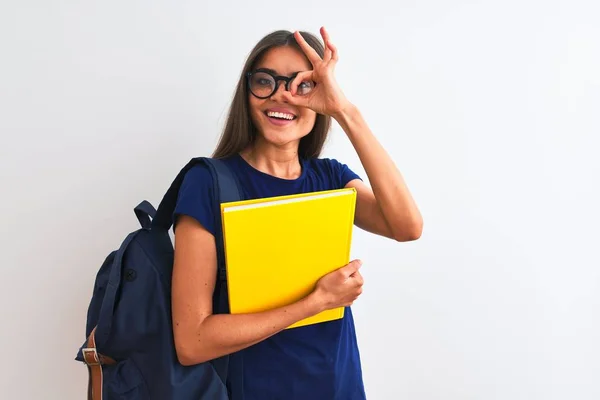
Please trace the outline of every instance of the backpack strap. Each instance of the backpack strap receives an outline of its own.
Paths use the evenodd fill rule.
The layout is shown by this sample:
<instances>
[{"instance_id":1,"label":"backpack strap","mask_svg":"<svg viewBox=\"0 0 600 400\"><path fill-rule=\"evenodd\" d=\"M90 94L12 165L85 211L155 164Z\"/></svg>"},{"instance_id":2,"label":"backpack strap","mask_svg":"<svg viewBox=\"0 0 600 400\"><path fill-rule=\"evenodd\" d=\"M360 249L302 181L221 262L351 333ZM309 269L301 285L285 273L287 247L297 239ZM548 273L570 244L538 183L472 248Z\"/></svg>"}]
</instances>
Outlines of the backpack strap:
<instances>
[{"instance_id":1,"label":"backpack strap","mask_svg":"<svg viewBox=\"0 0 600 400\"><path fill-rule=\"evenodd\" d=\"M157 209L155 216L152 221L151 227L154 229L159 228L157 229L169 230L173 224L173 213L175 209L180 188L187 172L197 164L204 162L204 158L193 158L182 168L171 184L161 201Z\"/></svg>"},{"instance_id":2,"label":"backpack strap","mask_svg":"<svg viewBox=\"0 0 600 400\"><path fill-rule=\"evenodd\" d=\"M116 360L98 353L96 347L95 338L96 326L91 332L87 340L86 347L82 349L83 358L88 368L89 375L88 388L88 393L87 398L90 400L102 399L103 381L103 372L102 365L112 365L116 364Z\"/></svg>"},{"instance_id":3,"label":"backpack strap","mask_svg":"<svg viewBox=\"0 0 600 400\"><path fill-rule=\"evenodd\" d=\"M151 218L155 218L156 211L154 207L146 200L144 200L134 208L134 211L140 224L143 229L149 229L151 226Z\"/></svg>"},{"instance_id":4,"label":"backpack strap","mask_svg":"<svg viewBox=\"0 0 600 400\"><path fill-rule=\"evenodd\" d=\"M241 187L236 177L223 161L216 159L205 159L206 163L210 169L214 185L214 203L215 208L213 213L215 218L215 239L217 252L218 268L218 277L213 295L213 313L229 313L228 289L226 275L226 268L220 204L224 202L238 201L243 198ZM230 359L231 355L228 355L211 360L211 364L229 391L232 384L236 387L241 387L239 382L232 383L230 379L230 372L231 366Z\"/></svg>"},{"instance_id":5,"label":"backpack strap","mask_svg":"<svg viewBox=\"0 0 600 400\"><path fill-rule=\"evenodd\" d=\"M238 201L242 199L242 191L238 181L228 166L222 161L218 159L205 159L211 171L215 188L214 192L215 194L214 204L216 205L214 212L215 218L215 228L218 265L218 277L222 282L226 282L226 274L224 244L222 228L220 203Z\"/></svg>"},{"instance_id":6,"label":"backpack strap","mask_svg":"<svg viewBox=\"0 0 600 400\"><path fill-rule=\"evenodd\" d=\"M213 189L215 209L212 211L215 217L216 241L218 265L218 277L221 282L226 280L225 260L223 244L220 204L224 202L240 201L243 197L241 187L238 180L228 166L222 160L213 158L201 157L191 159L188 163L179 173L169 188L159 205L151 224L153 228L157 228L166 230L170 229L173 224L173 213L175 209L180 188L187 172L192 168L198 164L203 163L208 166L212 176L215 190Z\"/></svg>"}]
</instances>

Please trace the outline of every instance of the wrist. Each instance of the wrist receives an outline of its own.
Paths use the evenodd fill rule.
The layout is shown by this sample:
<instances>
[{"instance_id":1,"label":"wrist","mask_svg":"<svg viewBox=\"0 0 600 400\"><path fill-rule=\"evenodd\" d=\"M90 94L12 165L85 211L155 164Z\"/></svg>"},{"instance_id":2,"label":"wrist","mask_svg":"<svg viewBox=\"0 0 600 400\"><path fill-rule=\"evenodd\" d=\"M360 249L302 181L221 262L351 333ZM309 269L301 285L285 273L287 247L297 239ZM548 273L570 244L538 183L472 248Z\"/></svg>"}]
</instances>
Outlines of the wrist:
<instances>
[{"instance_id":1,"label":"wrist","mask_svg":"<svg viewBox=\"0 0 600 400\"><path fill-rule=\"evenodd\" d=\"M348 126L351 122L351 121L355 120L359 113L358 108L353 104L348 102L334 113L333 112L332 116L338 123L341 127Z\"/></svg>"},{"instance_id":2,"label":"wrist","mask_svg":"<svg viewBox=\"0 0 600 400\"><path fill-rule=\"evenodd\" d=\"M326 296L317 288L306 297L305 299L307 303L307 307L308 307L312 316L326 310L327 308L327 303Z\"/></svg>"},{"instance_id":3,"label":"wrist","mask_svg":"<svg viewBox=\"0 0 600 400\"><path fill-rule=\"evenodd\" d=\"M342 108L333 117L343 130L348 134L354 130L361 125L362 121L360 112L356 106L351 103L347 103L349 104Z\"/></svg>"}]
</instances>

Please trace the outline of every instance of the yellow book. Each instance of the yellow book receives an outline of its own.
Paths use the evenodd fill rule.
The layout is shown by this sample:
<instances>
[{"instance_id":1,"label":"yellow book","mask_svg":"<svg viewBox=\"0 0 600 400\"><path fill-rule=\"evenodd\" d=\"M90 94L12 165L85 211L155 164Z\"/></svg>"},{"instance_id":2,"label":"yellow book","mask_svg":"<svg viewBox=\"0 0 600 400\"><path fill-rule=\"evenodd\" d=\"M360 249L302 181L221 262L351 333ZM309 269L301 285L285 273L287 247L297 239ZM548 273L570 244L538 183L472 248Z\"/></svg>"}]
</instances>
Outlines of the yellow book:
<instances>
[{"instance_id":1,"label":"yellow book","mask_svg":"<svg viewBox=\"0 0 600 400\"><path fill-rule=\"evenodd\" d=\"M356 201L356 192L354 188L333 190L226 203L221 204L221 209L230 309L231 314L259 312L288 305L310 294L321 277L349 263ZM293 324L288 329L343 318L344 307L328 310Z\"/></svg>"}]
</instances>

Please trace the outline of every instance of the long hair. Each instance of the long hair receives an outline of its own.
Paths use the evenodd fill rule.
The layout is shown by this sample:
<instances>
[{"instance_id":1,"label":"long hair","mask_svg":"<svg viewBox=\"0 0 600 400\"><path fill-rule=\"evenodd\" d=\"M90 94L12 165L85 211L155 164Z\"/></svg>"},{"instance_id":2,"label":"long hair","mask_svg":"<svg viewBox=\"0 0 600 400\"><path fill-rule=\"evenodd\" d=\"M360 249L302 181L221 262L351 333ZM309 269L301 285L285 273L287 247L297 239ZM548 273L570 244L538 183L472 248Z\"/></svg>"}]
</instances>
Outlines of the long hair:
<instances>
[{"instance_id":1,"label":"long hair","mask_svg":"<svg viewBox=\"0 0 600 400\"><path fill-rule=\"evenodd\" d=\"M246 79L246 74L253 69L262 56L270 49L274 47L290 46L302 51L295 39L292 32L284 30L279 30L269 34L261 39L252 50L248 57L242 70L228 114L225 126L212 157L217 158L225 158L237 154L253 142L256 137L256 129L251 119L248 101L249 94ZM314 158L319 156L326 140L331 124L331 118L325 115L317 114L314 126L310 133L300 140L298 153L300 158ZM308 44L322 57L324 56L324 48L321 42L312 34L305 32L300 32Z\"/></svg>"}]
</instances>

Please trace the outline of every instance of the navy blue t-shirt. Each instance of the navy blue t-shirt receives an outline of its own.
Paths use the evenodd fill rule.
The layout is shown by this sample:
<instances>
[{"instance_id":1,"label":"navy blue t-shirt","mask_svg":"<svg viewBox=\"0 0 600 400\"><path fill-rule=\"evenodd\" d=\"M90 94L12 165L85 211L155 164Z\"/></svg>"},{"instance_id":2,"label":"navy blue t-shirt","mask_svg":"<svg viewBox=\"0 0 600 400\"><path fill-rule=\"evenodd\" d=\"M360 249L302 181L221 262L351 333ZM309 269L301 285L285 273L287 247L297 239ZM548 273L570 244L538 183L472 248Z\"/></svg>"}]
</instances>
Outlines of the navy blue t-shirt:
<instances>
[{"instance_id":1,"label":"navy blue t-shirt","mask_svg":"<svg viewBox=\"0 0 600 400\"><path fill-rule=\"evenodd\" d=\"M365 400L359 352L351 309L347 306L343 319L285 330L236 354L232 362L241 364L231 370L241 370L244 390L243 400ZM349 181L361 178L344 164L332 159L315 159L301 160L302 172L297 179L281 179L254 169L239 154L224 160L238 177L246 199L260 198L343 188ZM181 187L174 217L183 214L196 218L210 233L215 234L215 206L212 202L212 177L204 165L192 168L186 175Z\"/></svg>"}]
</instances>

